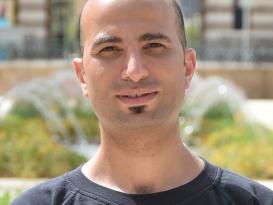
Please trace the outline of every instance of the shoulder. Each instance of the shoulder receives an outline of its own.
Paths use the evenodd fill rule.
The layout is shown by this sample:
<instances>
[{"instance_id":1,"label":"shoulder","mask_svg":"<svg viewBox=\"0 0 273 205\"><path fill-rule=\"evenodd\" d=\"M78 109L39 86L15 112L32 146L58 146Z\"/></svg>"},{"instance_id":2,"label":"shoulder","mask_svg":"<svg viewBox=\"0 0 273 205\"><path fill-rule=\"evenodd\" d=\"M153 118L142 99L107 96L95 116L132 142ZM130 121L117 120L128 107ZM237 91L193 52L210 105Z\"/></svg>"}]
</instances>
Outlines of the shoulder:
<instances>
[{"instance_id":1,"label":"shoulder","mask_svg":"<svg viewBox=\"0 0 273 205\"><path fill-rule=\"evenodd\" d=\"M43 205L58 204L62 204L63 201L67 200L72 196L76 194L77 190L75 187L74 188L66 177L67 173L63 175L52 179L35 186L32 188L24 192L11 203L11 205L31 205L36 204Z\"/></svg>"},{"instance_id":2,"label":"shoulder","mask_svg":"<svg viewBox=\"0 0 273 205\"><path fill-rule=\"evenodd\" d=\"M253 202L258 202L258 204L267 205L273 205L273 191L266 187L260 184L255 181L232 172L224 169L220 169L222 170L221 178L220 176L219 186L222 192L234 198L240 197L244 197L245 200ZM255 204L257 203L252 203Z\"/></svg>"}]
</instances>

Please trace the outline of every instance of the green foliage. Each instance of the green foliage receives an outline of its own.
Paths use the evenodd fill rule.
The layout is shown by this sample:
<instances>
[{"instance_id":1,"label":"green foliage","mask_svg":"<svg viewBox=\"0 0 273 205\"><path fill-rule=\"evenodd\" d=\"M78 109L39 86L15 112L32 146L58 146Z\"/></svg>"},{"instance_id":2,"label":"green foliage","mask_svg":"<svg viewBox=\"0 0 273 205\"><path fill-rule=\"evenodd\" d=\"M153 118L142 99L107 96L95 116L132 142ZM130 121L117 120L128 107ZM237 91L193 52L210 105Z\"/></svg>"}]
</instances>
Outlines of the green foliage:
<instances>
[{"instance_id":1,"label":"green foliage","mask_svg":"<svg viewBox=\"0 0 273 205\"><path fill-rule=\"evenodd\" d=\"M7 192L6 192L1 196L0 197L0 205L8 205L10 203L11 199L11 197L9 193Z\"/></svg>"},{"instance_id":2,"label":"green foliage","mask_svg":"<svg viewBox=\"0 0 273 205\"><path fill-rule=\"evenodd\" d=\"M74 110L74 112L78 119L81 127L87 138L87 139L90 143L99 142L99 137L100 133L99 130L99 125L98 120L94 112L93 112L89 110L81 109L78 108Z\"/></svg>"},{"instance_id":3,"label":"green foliage","mask_svg":"<svg viewBox=\"0 0 273 205\"><path fill-rule=\"evenodd\" d=\"M5 121L0 124L0 177L53 177L82 164L86 159L82 156L72 151L59 142L53 141L51 134L44 120L33 111L29 109L17 107L16 111L17 113L12 112L6 117Z\"/></svg>"},{"instance_id":4,"label":"green foliage","mask_svg":"<svg viewBox=\"0 0 273 205\"><path fill-rule=\"evenodd\" d=\"M200 125L200 129L191 136L189 144L196 146L199 150L200 154L210 161L221 166L253 178L273 179L273 158L268 156L273 156L273 133L260 125L255 123L247 122L242 113L233 113L226 104L223 102L212 107L204 115ZM86 159L82 156L70 150L59 141L54 141L46 123L42 118L40 114L31 104L21 103L16 106L12 113L7 116L4 122L0 123L0 177L53 177L82 164ZM98 120L92 111L83 109L81 106L75 106L73 112L77 119L79 124L88 138L88 142L99 142L99 129ZM70 137L66 139L72 143L76 141L76 132L70 120L62 107L57 105L52 109L56 112L60 113ZM10 197L8 193L0 197L0 203L6 204Z\"/></svg>"},{"instance_id":5,"label":"green foliage","mask_svg":"<svg viewBox=\"0 0 273 205\"><path fill-rule=\"evenodd\" d=\"M99 143L99 126L98 121L95 114L92 114L89 110L89 114L81 115L82 116L76 115L78 123L86 137L87 142L92 143ZM63 116L63 121L68 132L68 136L65 137L67 138L62 138L61 141L69 141L70 143L74 143L78 140L76 136L77 136L77 134L72 121L66 116L64 118ZM61 137L61 133L57 133L60 135Z\"/></svg>"},{"instance_id":6,"label":"green foliage","mask_svg":"<svg viewBox=\"0 0 273 205\"><path fill-rule=\"evenodd\" d=\"M215 105L207 111L205 115L204 114L204 119L210 119L212 120L222 118L220 119L232 120L234 116L229 107L226 103L222 102L219 103Z\"/></svg>"},{"instance_id":7,"label":"green foliage","mask_svg":"<svg viewBox=\"0 0 273 205\"><path fill-rule=\"evenodd\" d=\"M37 109L35 109L31 103L25 102L21 102L19 103L18 103L14 106L13 113L16 113L16 115L20 116L22 119L35 117L40 116L40 114Z\"/></svg>"},{"instance_id":8,"label":"green foliage","mask_svg":"<svg viewBox=\"0 0 273 205\"><path fill-rule=\"evenodd\" d=\"M14 190L12 191L0 191L0 205L9 205L11 201L23 191L18 190Z\"/></svg>"},{"instance_id":9,"label":"green foliage","mask_svg":"<svg viewBox=\"0 0 273 205\"><path fill-rule=\"evenodd\" d=\"M273 179L273 158L268 156L273 156L273 132L254 122L247 122L241 113L232 114L225 105L220 104L211 108L202 119L200 130L194 134L191 138L194 139L195 145L199 150L200 154L210 161L218 165L247 176L253 178Z\"/></svg>"}]
</instances>

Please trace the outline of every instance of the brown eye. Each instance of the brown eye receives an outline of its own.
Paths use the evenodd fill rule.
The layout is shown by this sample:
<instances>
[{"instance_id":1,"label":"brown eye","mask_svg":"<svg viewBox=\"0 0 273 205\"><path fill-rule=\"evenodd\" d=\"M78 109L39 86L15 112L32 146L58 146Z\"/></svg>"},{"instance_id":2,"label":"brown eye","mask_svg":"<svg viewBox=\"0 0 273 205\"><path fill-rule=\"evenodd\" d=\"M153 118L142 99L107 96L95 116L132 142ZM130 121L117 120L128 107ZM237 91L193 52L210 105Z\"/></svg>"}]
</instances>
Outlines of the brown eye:
<instances>
[{"instance_id":1,"label":"brown eye","mask_svg":"<svg viewBox=\"0 0 273 205\"><path fill-rule=\"evenodd\" d=\"M115 46L108 46L103 48L99 51L98 56L105 57L115 57L119 56L122 50L122 49L119 48Z\"/></svg>"},{"instance_id":2,"label":"brown eye","mask_svg":"<svg viewBox=\"0 0 273 205\"><path fill-rule=\"evenodd\" d=\"M145 49L149 49L152 48L150 49L157 48L165 48L165 46L159 43L150 43L143 48Z\"/></svg>"},{"instance_id":3,"label":"brown eye","mask_svg":"<svg viewBox=\"0 0 273 205\"><path fill-rule=\"evenodd\" d=\"M116 47L112 46L109 46L104 48L99 52L112 52L119 51L121 50Z\"/></svg>"}]
</instances>

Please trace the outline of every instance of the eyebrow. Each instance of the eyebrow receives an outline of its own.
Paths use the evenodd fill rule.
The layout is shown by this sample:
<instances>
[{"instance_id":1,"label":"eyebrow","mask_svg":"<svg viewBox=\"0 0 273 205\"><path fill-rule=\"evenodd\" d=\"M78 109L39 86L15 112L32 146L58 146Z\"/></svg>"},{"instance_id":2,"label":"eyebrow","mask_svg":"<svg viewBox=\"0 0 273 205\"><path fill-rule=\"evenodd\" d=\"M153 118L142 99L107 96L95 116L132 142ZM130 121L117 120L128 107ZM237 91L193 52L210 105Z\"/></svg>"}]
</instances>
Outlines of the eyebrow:
<instances>
[{"instance_id":1,"label":"eyebrow","mask_svg":"<svg viewBox=\"0 0 273 205\"><path fill-rule=\"evenodd\" d=\"M92 47L94 48L106 43L118 43L122 42L122 39L118 37L109 35L108 34L104 34L102 35L95 39L95 40Z\"/></svg>"},{"instance_id":2,"label":"eyebrow","mask_svg":"<svg viewBox=\"0 0 273 205\"><path fill-rule=\"evenodd\" d=\"M159 40L163 40L169 42L171 42L170 38L165 35L161 33L147 33L143 35L139 38L140 43L142 41L146 41Z\"/></svg>"},{"instance_id":3,"label":"eyebrow","mask_svg":"<svg viewBox=\"0 0 273 205\"><path fill-rule=\"evenodd\" d=\"M101 35L95 39L95 40L92 47L95 48L103 44L108 43L121 43L122 41L122 39L118 37L109 35L107 34L103 34ZM166 35L159 33L145 33L138 39L140 43L141 42L146 41L159 40L163 40L169 42L171 42L170 37L169 39Z\"/></svg>"}]
</instances>

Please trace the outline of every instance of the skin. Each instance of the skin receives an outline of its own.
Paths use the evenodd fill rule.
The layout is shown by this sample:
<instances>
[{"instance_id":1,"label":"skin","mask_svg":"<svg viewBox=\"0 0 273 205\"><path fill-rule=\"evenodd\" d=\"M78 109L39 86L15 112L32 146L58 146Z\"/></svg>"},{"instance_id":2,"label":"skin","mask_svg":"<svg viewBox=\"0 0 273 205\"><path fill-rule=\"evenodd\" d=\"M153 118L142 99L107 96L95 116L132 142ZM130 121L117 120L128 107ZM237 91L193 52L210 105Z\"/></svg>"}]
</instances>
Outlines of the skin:
<instances>
[{"instance_id":1,"label":"skin","mask_svg":"<svg viewBox=\"0 0 273 205\"><path fill-rule=\"evenodd\" d=\"M81 59L77 58L73 59L73 65L82 87L83 93L90 101L99 119L101 132L101 143L98 153L83 166L82 171L90 180L103 186L119 191L129 193L153 193L168 190L184 184L195 178L201 171L204 165L203 161L191 153L182 143L179 131L179 121L178 116L185 92L189 85L195 69L196 59L195 51L191 49L184 50L179 39L175 16L170 1L164 0L94 0L88 2L83 9L81 25L82 29L83 55ZM124 103L123 96L147 93L151 97L139 103Z\"/></svg>"}]
</instances>

